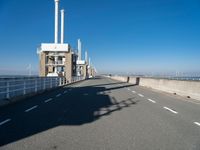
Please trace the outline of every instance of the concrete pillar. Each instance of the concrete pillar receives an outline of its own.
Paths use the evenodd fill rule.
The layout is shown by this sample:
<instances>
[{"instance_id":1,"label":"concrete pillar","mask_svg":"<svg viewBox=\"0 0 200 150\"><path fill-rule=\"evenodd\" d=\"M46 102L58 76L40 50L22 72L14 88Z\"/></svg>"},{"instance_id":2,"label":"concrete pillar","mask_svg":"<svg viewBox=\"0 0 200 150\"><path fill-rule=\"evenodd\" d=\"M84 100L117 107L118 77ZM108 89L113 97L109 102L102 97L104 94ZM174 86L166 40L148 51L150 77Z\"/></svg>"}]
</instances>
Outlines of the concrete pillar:
<instances>
[{"instance_id":1,"label":"concrete pillar","mask_svg":"<svg viewBox=\"0 0 200 150\"><path fill-rule=\"evenodd\" d=\"M65 43L64 42L64 9L62 9L61 12L61 44Z\"/></svg>"},{"instance_id":2,"label":"concrete pillar","mask_svg":"<svg viewBox=\"0 0 200 150\"><path fill-rule=\"evenodd\" d=\"M85 60L87 64L88 62L88 54L86 50L85 52Z\"/></svg>"},{"instance_id":3,"label":"concrete pillar","mask_svg":"<svg viewBox=\"0 0 200 150\"><path fill-rule=\"evenodd\" d=\"M85 80L87 77L87 65L83 65L83 76Z\"/></svg>"},{"instance_id":4,"label":"concrete pillar","mask_svg":"<svg viewBox=\"0 0 200 150\"><path fill-rule=\"evenodd\" d=\"M66 79L70 84L72 80L72 66L73 68L72 63L72 53L70 52L66 53L65 54L65 59L66 57L65 66L65 75Z\"/></svg>"},{"instance_id":5,"label":"concrete pillar","mask_svg":"<svg viewBox=\"0 0 200 150\"><path fill-rule=\"evenodd\" d=\"M47 75L46 66L46 54L43 52L41 52L40 55L40 74L39 72L40 77L45 77Z\"/></svg>"},{"instance_id":6,"label":"concrete pillar","mask_svg":"<svg viewBox=\"0 0 200 150\"><path fill-rule=\"evenodd\" d=\"M54 41L56 45L58 42L58 21L59 17L58 19L59 15L58 17L59 7L59 0L55 0L55 41Z\"/></svg>"},{"instance_id":7,"label":"concrete pillar","mask_svg":"<svg viewBox=\"0 0 200 150\"><path fill-rule=\"evenodd\" d=\"M81 55L82 57L82 51L81 42L79 38L78 40L78 60L82 60Z\"/></svg>"}]
</instances>

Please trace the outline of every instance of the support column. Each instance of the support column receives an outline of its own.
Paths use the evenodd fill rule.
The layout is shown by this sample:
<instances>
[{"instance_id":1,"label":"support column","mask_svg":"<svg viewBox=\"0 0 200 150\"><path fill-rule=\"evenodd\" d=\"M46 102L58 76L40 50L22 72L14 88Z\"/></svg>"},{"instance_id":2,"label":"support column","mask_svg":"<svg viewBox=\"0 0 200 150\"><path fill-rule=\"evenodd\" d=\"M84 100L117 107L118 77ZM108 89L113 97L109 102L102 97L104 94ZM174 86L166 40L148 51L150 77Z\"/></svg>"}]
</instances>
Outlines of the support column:
<instances>
[{"instance_id":1,"label":"support column","mask_svg":"<svg viewBox=\"0 0 200 150\"><path fill-rule=\"evenodd\" d=\"M73 53L69 52L65 54L66 61L65 62L65 74L66 80L69 82L67 83L71 83L72 79L72 54Z\"/></svg>"},{"instance_id":2,"label":"support column","mask_svg":"<svg viewBox=\"0 0 200 150\"><path fill-rule=\"evenodd\" d=\"M83 65L83 74L85 80L87 77L87 65Z\"/></svg>"},{"instance_id":3,"label":"support column","mask_svg":"<svg viewBox=\"0 0 200 150\"><path fill-rule=\"evenodd\" d=\"M39 72L40 77L45 77L47 75L46 68L46 54L43 52L41 52L40 55L40 74Z\"/></svg>"}]
</instances>

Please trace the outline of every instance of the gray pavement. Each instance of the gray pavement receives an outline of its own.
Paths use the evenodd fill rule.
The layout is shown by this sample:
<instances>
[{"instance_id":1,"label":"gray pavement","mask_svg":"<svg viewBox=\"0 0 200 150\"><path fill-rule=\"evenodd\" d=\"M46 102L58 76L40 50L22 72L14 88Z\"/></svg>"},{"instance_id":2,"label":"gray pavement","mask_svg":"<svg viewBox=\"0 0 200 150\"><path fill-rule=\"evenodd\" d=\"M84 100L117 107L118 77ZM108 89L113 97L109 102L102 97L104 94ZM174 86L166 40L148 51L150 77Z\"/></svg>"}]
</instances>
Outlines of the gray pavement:
<instances>
[{"instance_id":1,"label":"gray pavement","mask_svg":"<svg viewBox=\"0 0 200 150\"><path fill-rule=\"evenodd\" d=\"M5 107L0 110L0 149L7 150L17 149L21 150L26 149L36 149L47 150L51 149L76 150L153 150L200 150L200 102L191 100L142 87L128 84L102 77L97 78L84 81L49 92L41 94L15 104Z\"/></svg>"}]
</instances>

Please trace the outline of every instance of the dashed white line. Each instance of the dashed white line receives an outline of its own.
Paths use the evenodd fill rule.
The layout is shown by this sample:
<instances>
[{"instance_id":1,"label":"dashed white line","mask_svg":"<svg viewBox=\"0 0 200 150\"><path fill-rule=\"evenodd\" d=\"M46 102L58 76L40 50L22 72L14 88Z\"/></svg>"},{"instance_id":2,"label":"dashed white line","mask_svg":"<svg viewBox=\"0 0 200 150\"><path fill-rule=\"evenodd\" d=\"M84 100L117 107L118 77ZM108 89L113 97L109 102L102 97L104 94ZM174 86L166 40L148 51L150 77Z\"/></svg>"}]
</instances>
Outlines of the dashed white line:
<instances>
[{"instance_id":1,"label":"dashed white line","mask_svg":"<svg viewBox=\"0 0 200 150\"><path fill-rule=\"evenodd\" d=\"M153 103L155 103L157 102L151 99L149 99L147 100Z\"/></svg>"},{"instance_id":2,"label":"dashed white line","mask_svg":"<svg viewBox=\"0 0 200 150\"><path fill-rule=\"evenodd\" d=\"M145 96L141 94L137 94L141 97L143 97Z\"/></svg>"},{"instance_id":3,"label":"dashed white line","mask_svg":"<svg viewBox=\"0 0 200 150\"><path fill-rule=\"evenodd\" d=\"M37 108L39 106L37 105L36 105L24 111L27 112L28 112L32 110Z\"/></svg>"},{"instance_id":4,"label":"dashed white line","mask_svg":"<svg viewBox=\"0 0 200 150\"><path fill-rule=\"evenodd\" d=\"M46 100L43 102L47 103L53 100L54 99L50 98Z\"/></svg>"},{"instance_id":5,"label":"dashed white line","mask_svg":"<svg viewBox=\"0 0 200 150\"><path fill-rule=\"evenodd\" d=\"M127 89L130 90L130 88Z\"/></svg>"},{"instance_id":6,"label":"dashed white line","mask_svg":"<svg viewBox=\"0 0 200 150\"><path fill-rule=\"evenodd\" d=\"M5 120L1 122L0 121L0 126L10 121L11 121L11 119L7 119Z\"/></svg>"},{"instance_id":7,"label":"dashed white line","mask_svg":"<svg viewBox=\"0 0 200 150\"><path fill-rule=\"evenodd\" d=\"M132 91L132 93L136 93L136 91Z\"/></svg>"},{"instance_id":8,"label":"dashed white line","mask_svg":"<svg viewBox=\"0 0 200 150\"><path fill-rule=\"evenodd\" d=\"M56 97L60 97L61 95L62 94L57 94Z\"/></svg>"},{"instance_id":9,"label":"dashed white line","mask_svg":"<svg viewBox=\"0 0 200 150\"><path fill-rule=\"evenodd\" d=\"M64 95L65 94L69 91L64 91Z\"/></svg>"},{"instance_id":10,"label":"dashed white line","mask_svg":"<svg viewBox=\"0 0 200 150\"><path fill-rule=\"evenodd\" d=\"M175 114L178 114L178 112L174 111L174 110L167 107L162 107L165 109Z\"/></svg>"},{"instance_id":11,"label":"dashed white line","mask_svg":"<svg viewBox=\"0 0 200 150\"><path fill-rule=\"evenodd\" d=\"M200 126L200 123L198 122L195 122L193 123L197 125Z\"/></svg>"}]
</instances>

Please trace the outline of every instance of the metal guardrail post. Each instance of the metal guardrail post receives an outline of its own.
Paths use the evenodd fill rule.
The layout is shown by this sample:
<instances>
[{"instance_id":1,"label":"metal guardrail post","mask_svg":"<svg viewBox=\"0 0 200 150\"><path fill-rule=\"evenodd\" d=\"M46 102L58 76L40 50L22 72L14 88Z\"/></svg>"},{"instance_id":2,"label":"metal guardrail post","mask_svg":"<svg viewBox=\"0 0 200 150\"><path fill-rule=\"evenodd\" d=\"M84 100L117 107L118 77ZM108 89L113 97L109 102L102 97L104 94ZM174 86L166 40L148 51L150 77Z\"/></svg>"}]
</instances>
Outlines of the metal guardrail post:
<instances>
[{"instance_id":1,"label":"metal guardrail post","mask_svg":"<svg viewBox=\"0 0 200 150\"><path fill-rule=\"evenodd\" d=\"M43 90L45 90L46 86L46 80L47 79L43 78Z\"/></svg>"},{"instance_id":2,"label":"metal guardrail post","mask_svg":"<svg viewBox=\"0 0 200 150\"><path fill-rule=\"evenodd\" d=\"M37 92L37 78L35 81L35 92Z\"/></svg>"},{"instance_id":3,"label":"metal guardrail post","mask_svg":"<svg viewBox=\"0 0 200 150\"><path fill-rule=\"evenodd\" d=\"M53 80L52 82L53 79L51 77L50 84L50 88L54 87L53 86L53 82L52 84Z\"/></svg>"},{"instance_id":4,"label":"metal guardrail post","mask_svg":"<svg viewBox=\"0 0 200 150\"><path fill-rule=\"evenodd\" d=\"M7 80L6 87L6 98L9 99L10 97L10 85L8 81Z\"/></svg>"},{"instance_id":5,"label":"metal guardrail post","mask_svg":"<svg viewBox=\"0 0 200 150\"><path fill-rule=\"evenodd\" d=\"M62 78L59 78L59 86L63 85L62 84Z\"/></svg>"},{"instance_id":6,"label":"metal guardrail post","mask_svg":"<svg viewBox=\"0 0 200 150\"><path fill-rule=\"evenodd\" d=\"M26 92L26 81L24 81L23 84L23 93L25 96Z\"/></svg>"}]
</instances>

